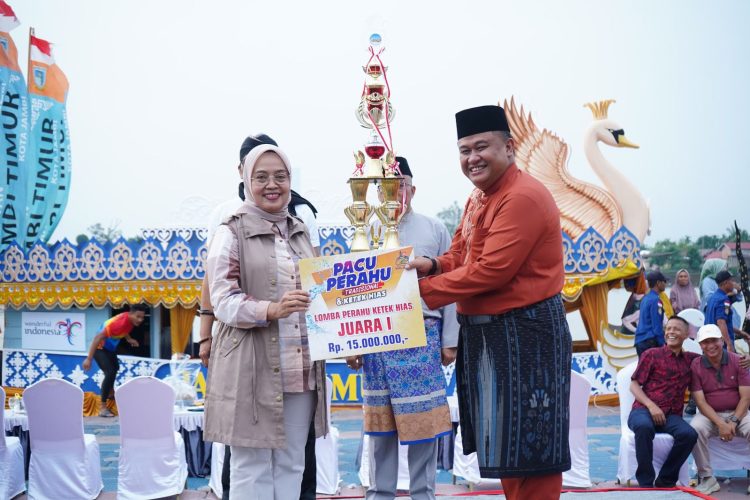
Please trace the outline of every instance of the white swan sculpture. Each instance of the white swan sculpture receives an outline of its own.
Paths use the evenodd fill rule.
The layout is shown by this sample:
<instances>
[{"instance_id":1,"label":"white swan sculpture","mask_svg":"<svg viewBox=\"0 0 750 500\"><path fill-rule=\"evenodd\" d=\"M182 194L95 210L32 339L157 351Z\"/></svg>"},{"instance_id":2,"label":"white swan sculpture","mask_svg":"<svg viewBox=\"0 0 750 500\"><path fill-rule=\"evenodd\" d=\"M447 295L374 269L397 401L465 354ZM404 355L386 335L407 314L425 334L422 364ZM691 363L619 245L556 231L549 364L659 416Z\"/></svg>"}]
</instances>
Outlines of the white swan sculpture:
<instances>
[{"instance_id":1,"label":"white swan sculpture","mask_svg":"<svg viewBox=\"0 0 750 500\"><path fill-rule=\"evenodd\" d=\"M513 97L509 104L506 99L504 106L516 147L516 161L518 166L543 182L551 192L560 210L562 229L574 240L591 226L604 237L608 239L623 225L642 242L649 232L650 218L648 204L633 184L604 157L596 144L601 142L613 147L639 148L627 139L621 126L607 117L608 107L616 101L609 100L585 104L593 113L595 120L584 135L584 151L591 168L604 185L605 189L572 177L567 168L569 153L567 144L548 129L539 130L531 117L523 108L517 109Z\"/></svg>"}]
</instances>

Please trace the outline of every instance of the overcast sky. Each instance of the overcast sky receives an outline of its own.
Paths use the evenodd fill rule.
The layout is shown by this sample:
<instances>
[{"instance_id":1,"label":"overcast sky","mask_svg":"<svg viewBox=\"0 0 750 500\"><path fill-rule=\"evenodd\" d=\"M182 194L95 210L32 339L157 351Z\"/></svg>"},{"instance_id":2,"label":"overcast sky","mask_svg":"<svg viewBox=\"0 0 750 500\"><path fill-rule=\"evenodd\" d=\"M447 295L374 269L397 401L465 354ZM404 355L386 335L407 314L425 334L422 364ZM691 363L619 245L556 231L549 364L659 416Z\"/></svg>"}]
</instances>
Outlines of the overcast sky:
<instances>
[{"instance_id":1,"label":"overcast sky","mask_svg":"<svg viewBox=\"0 0 750 500\"><path fill-rule=\"evenodd\" d=\"M396 117L392 127L396 152L409 158L417 188L414 208L432 216L455 200L462 205L472 186L460 173L456 146L454 113L463 108L492 103L513 96L533 113L537 125L554 131L571 145L570 169L576 177L598 183L583 154L583 135L593 118L583 103L608 98L616 99L609 112L640 150L601 148L608 159L631 179L651 204L652 234L647 241L724 232L735 217L745 229L750 227L747 192L750 162L750 1L514 1L244 2L175 0L110 2L95 0L8 0L23 24L12 32L25 69L28 27L55 44L55 57L71 83L68 106L73 158L72 183L69 205L52 240L75 236L94 223L113 224L116 220L127 237L140 228L199 224L213 205L236 194L238 147L247 134L266 131L287 151L294 167L294 186L321 209L320 222L345 222L342 209L348 198L346 180L353 170L352 154L368 137L353 117L361 89L369 32L382 31Z\"/></svg>"}]
</instances>

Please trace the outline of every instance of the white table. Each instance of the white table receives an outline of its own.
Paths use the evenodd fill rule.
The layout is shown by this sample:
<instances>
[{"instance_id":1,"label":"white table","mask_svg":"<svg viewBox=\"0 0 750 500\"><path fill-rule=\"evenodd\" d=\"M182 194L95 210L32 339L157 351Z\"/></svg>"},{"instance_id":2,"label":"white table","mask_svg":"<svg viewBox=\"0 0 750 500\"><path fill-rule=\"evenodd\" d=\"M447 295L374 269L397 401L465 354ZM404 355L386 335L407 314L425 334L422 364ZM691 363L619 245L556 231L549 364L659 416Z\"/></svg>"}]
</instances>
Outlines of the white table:
<instances>
[{"instance_id":1,"label":"white table","mask_svg":"<svg viewBox=\"0 0 750 500\"><path fill-rule=\"evenodd\" d=\"M191 432L203 428L204 415L204 411L195 411L179 410L175 409L174 416L174 427L175 431L179 431L182 427L185 431Z\"/></svg>"},{"instance_id":2,"label":"white table","mask_svg":"<svg viewBox=\"0 0 750 500\"><path fill-rule=\"evenodd\" d=\"M25 412L18 413L10 410L4 412L4 429L5 433L13 431L15 427L21 427L23 431L28 431L28 418Z\"/></svg>"}]
</instances>

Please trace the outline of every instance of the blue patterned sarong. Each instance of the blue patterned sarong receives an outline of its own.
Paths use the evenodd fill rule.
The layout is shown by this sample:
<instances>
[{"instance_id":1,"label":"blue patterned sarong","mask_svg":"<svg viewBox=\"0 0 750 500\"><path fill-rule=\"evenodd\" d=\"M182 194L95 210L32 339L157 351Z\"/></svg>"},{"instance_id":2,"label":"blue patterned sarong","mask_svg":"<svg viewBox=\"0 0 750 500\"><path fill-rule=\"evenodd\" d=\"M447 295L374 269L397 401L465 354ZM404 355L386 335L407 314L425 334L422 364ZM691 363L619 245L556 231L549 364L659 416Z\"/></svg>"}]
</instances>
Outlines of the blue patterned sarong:
<instances>
[{"instance_id":1,"label":"blue patterned sarong","mask_svg":"<svg viewBox=\"0 0 750 500\"><path fill-rule=\"evenodd\" d=\"M568 470L571 465L568 440L569 428L569 398L572 343L561 297L555 296L530 306L516 309L494 317L491 322L471 325L459 315L461 326L456 366L456 375L462 440L464 455L476 451L481 477L494 478L547 475Z\"/></svg>"},{"instance_id":2,"label":"blue patterned sarong","mask_svg":"<svg viewBox=\"0 0 750 500\"><path fill-rule=\"evenodd\" d=\"M364 411L364 430L366 434L380 435L397 433L401 445L429 441L452 432L452 426L446 396L446 381L441 365L441 340L442 320L429 318L424 320L428 345L422 347L364 355L363 393Z\"/></svg>"}]
</instances>

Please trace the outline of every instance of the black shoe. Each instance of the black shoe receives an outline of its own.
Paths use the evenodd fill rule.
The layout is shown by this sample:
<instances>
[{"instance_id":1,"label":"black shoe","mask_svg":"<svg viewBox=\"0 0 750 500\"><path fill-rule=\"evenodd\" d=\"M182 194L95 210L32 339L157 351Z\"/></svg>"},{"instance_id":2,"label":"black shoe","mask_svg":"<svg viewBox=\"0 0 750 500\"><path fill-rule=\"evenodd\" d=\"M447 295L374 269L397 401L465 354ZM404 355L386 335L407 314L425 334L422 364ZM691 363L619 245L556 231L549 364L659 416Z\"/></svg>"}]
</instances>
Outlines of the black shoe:
<instances>
[{"instance_id":1,"label":"black shoe","mask_svg":"<svg viewBox=\"0 0 750 500\"><path fill-rule=\"evenodd\" d=\"M671 482L671 483L663 481L661 478L657 478L654 483L654 487L657 488L673 488L676 486L676 482Z\"/></svg>"}]
</instances>

